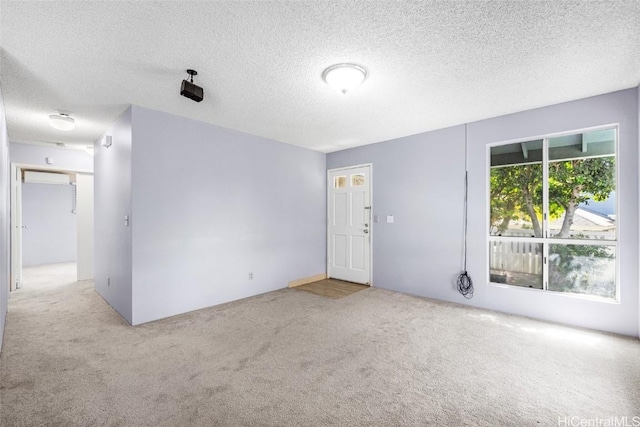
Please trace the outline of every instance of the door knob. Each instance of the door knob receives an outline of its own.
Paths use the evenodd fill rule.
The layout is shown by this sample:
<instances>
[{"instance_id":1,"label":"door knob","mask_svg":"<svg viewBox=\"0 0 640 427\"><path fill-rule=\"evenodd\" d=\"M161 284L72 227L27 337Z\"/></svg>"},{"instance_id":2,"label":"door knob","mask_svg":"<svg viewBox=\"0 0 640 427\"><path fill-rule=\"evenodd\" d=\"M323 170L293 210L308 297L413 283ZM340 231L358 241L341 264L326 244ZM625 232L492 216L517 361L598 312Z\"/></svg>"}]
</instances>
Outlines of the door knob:
<instances>
[{"instance_id":1,"label":"door knob","mask_svg":"<svg viewBox=\"0 0 640 427\"><path fill-rule=\"evenodd\" d=\"M369 233L369 230L368 229L364 229L363 231L365 234Z\"/></svg>"}]
</instances>

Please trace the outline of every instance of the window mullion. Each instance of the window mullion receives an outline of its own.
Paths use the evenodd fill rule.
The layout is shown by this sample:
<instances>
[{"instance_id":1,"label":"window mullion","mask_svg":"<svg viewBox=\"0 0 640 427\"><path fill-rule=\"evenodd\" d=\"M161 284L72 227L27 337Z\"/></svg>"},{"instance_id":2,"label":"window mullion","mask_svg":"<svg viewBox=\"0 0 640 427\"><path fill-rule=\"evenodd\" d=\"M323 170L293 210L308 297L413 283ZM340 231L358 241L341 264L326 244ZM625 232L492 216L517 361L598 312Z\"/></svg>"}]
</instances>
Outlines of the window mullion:
<instances>
[{"instance_id":1,"label":"window mullion","mask_svg":"<svg viewBox=\"0 0 640 427\"><path fill-rule=\"evenodd\" d=\"M543 236L543 242L542 246L543 252L543 289L548 290L549 274L548 243L547 239L549 238L549 223L550 219L549 210L549 169L548 165L549 157L548 153L549 143L548 137L543 139L542 162L542 171L543 177L542 181L543 189L543 216L542 220Z\"/></svg>"}]
</instances>

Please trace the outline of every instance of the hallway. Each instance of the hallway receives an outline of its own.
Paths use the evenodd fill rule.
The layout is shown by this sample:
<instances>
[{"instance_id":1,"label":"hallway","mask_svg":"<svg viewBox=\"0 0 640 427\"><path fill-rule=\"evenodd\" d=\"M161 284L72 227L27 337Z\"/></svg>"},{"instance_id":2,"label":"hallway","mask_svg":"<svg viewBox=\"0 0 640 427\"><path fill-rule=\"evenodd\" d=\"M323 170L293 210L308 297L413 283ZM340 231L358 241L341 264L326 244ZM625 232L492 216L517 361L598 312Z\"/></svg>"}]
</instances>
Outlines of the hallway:
<instances>
[{"instance_id":1,"label":"hallway","mask_svg":"<svg viewBox=\"0 0 640 427\"><path fill-rule=\"evenodd\" d=\"M95 387L100 381L96 370L86 365L90 357L98 358L105 353L99 344L102 340L95 329L95 324L105 328L112 326L115 334L121 327L128 328L127 324L94 292L93 281L76 281L76 262L23 268L23 287L11 293L5 331L5 340L0 360L0 425L36 425L46 418L48 425L63 425L85 411L99 413L101 409L105 410L112 404L102 396L87 394L88 383ZM56 419L63 409L67 411L64 418Z\"/></svg>"},{"instance_id":2,"label":"hallway","mask_svg":"<svg viewBox=\"0 0 640 427\"><path fill-rule=\"evenodd\" d=\"M23 268L23 282L20 291L12 295L12 299L16 297L20 299L23 289L27 294L23 298L29 298L35 295L31 292L52 290L57 288L75 283L77 275L77 262L68 262L70 263L50 264Z\"/></svg>"}]
</instances>

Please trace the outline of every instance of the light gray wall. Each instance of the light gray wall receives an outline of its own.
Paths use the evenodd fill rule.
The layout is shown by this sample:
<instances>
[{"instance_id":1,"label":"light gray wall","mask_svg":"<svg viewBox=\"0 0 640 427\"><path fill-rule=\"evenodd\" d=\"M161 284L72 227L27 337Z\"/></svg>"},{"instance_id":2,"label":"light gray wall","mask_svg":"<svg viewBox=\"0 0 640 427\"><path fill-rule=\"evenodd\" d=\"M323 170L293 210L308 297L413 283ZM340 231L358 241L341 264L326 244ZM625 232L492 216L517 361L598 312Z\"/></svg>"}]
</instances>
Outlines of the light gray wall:
<instances>
[{"instance_id":1,"label":"light gray wall","mask_svg":"<svg viewBox=\"0 0 640 427\"><path fill-rule=\"evenodd\" d=\"M449 284L452 275L460 270L461 254L464 165L464 127L454 127L329 154L327 158L327 167L332 168L372 162L372 175L373 191L372 196L373 216L380 219L372 224L373 266L373 286L449 300L453 297ZM385 223L386 215L394 215L394 223Z\"/></svg>"},{"instance_id":2,"label":"light gray wall","mask_svg":"<svg viewBox=\"0 0 640 427\"><path fill-rule=\"evenodd\" d=\"M47 168L53 168L89 172L93 172L93 156L84 151L77 150L73 149L61 148L54 146L49 147L40 145L25 144L12 142L10 145L10 155L12 163L24 164L40 166ZM47 156L53 159L53 165L46 164Z\"/></svg>"},{"instance_id":3,"label":"light gray wall","mask_svg":"<svg viewBox=\"0 0 640 427\"><path fill-rule=\"evenodd\" d=\"M394 214L395 223L373 223L373 280L374 286L558 322L630 335L638 336L638 188L638 96L636 88L472 123L468 126L469 182L469 256L468 269L474 281L476 291L473 299L467 300L457 293L452 280L461 269L462 239L462 208L464 184L464 125L329 154L326 167L333 168L368 162L373 162L373 197L374 215ZM487 252L488 197L487 144L614 123L620 123L619 158L619 243L620 303L608 303L515 287L502 287L488 284Z\"/></svg>"},{"instance_id":4,"label":"light gray wall","mask_svg":"<svg viewBox=\"0 0 640 427\"><path fill-rule=\"evenodd\" d=\"M326 210L326 167L324 154L184 118L133 106L133 218L133 323L137 324L286 287L290 281L325 272ZM249 272L253 272L254 280L248 280Z\"/></svg>"},{"instance_id":5,"label":"light gray wall","mask_svg":"<svg viewBox=\"0 0 640 427\"><path fill-rule=\"evenodd\" d=\"M131 108L128 108L105 133L112 136L112 147L106 148L101 145L102 138L95 142L94 170L94 221L95 251L95 289L106 301L130 323L132 322L132 271L131 256L132 240L131 227L126 226L124 220L125 215L131 215L131 151L132 139Z\"/></svg>"},{"instance_id":6,"label":"light gray wall","mask_svg":"<svg viewBox=\"0 0 640 427\"><path fill-rule=\"evenodd\" d=\"M23 267L47 264L76 261L77 251L76 214L72 212L74 185L57 185L33 183L22 183L22 194L23 236Z\"/></svg>"},{"instance_id":7,"label":"light gray wall","mask_svg":"<svg viewBox=\"0 0 640 427\"><path fill-rule=\"evenodd\" d=\"M0 352L2 348L3 336L7 310L9 278L9 217L9 143L1 84L0 87Z\"/></svg>"}]
</instances>

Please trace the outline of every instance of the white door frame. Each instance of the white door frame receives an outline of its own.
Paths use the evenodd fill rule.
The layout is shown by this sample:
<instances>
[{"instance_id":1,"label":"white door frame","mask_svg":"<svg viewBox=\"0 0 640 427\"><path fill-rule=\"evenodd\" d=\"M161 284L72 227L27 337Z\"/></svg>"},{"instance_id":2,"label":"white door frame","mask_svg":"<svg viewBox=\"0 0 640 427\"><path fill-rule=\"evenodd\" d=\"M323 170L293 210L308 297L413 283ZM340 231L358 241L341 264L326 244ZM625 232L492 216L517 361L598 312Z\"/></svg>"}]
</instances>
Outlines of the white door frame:
<instances>
[{"instance_id":1,"label":"white door frame","mask_svg":"<svg viewBox=\"0 0 640 427\"><path fill-rule=\"evenodd\" d=\"M373 200L373 163L363 163L365 164L360 164L330 169L327 170L327 189L326 193L327 209L327 219L326 224L327 230L326 237L327 235L326 244L327 248L326 265L327 277L330 277L330 260L331 252L330 244L331 240L330 231L330 174L333 172L343 171L363 167L368 167L369 169L369 223L370 224L369 231L369 286L374 287L373 276L373 213L372 215L374 205Z\"/></svg>"},{"instance_id":2,"label":"white door frame","mask_svg":"<svg viewBox=\"0 0 640 427\"><path fill-rule=\"evenodd\" d=\"M21 287L22 281L22 206L21 196L22 194L21 185L21 179L22 169L16 165L12 163L10 167L11 172L10 183L10 238L11 242L10 249L10 274L9 291L11 292Z\"/></svg>"},{"instance_id":3,"label":"white door frame","mask_svg":"<svg viewBox=\"0 0 640 427\"><path fill-rule=\"evenodd\" d=\"M90 175L94 175L93 171L81 169L74 169L45 165L37 165L11 162L11 192L10 201L11 234L10 263L11 267L10 276L9 290L13 291L20 287L22 283L22 235L21 231L22 223L22 198L21 189L17 191L21 184L21 175L23 169L33 169L59 171ZM16 232L16 227L20 227L19 232Z\"/></svg>"},{"instance_id":4,"label":"white door frame","mask_svg":"<svg viewBox=\"0 0 640 427\"><path fill-rule=\"evenodd\" d=\"M77 277L78 281L94 279L94 175L76 172L76 203L77 209L76 214L76 241L77 255L76 259Z\"/></svg>"}]
</instances>

